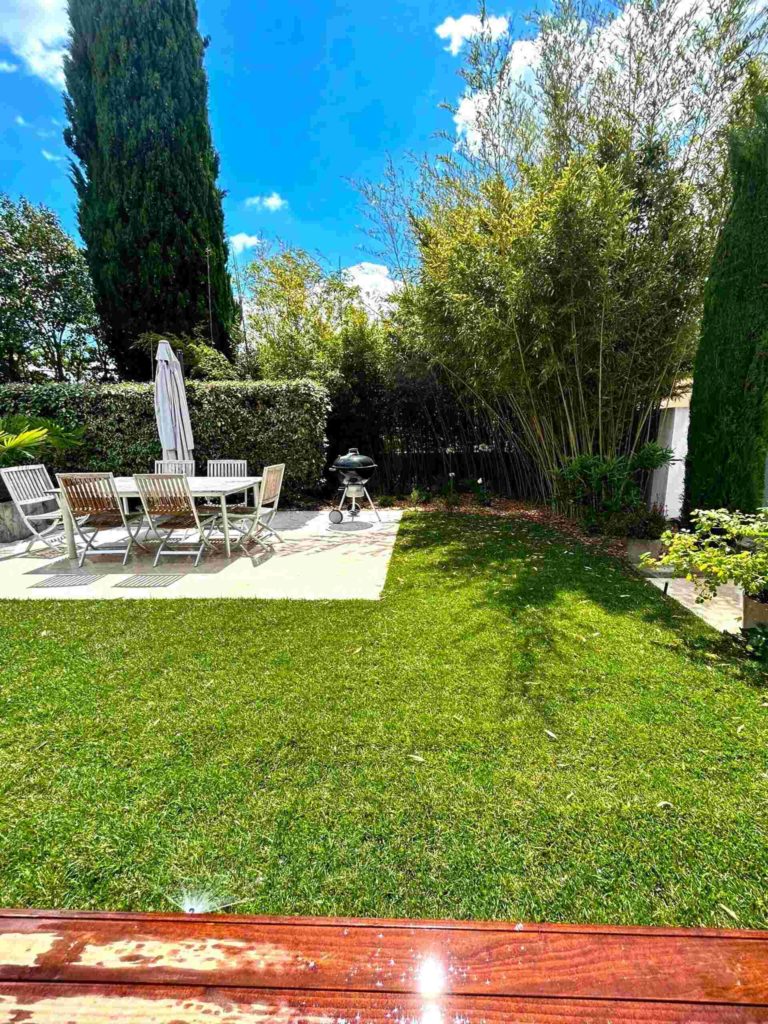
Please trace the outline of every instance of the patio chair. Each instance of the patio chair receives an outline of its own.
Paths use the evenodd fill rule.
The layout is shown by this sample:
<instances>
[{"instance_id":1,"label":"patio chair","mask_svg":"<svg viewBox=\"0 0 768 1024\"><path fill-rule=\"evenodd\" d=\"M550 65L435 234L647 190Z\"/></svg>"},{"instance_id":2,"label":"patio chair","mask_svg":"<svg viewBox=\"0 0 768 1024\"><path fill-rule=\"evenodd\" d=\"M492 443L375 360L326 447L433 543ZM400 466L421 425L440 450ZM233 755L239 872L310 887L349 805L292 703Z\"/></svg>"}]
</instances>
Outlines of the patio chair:
<instances>
[{"instance_id":1,"label":"patio chair","mask_svg":"<svg viewBox=\"0 0 768 1024\"><path fill-rule=\"evenodd\" d=\"M41 464L36 464L0 469L0 475L9 493L11 499L23 523L32 535L25 552L30 552L35 544L40 541L51 550L58 553L63 543L63 514L60 508L38 511L39 507L45 503L56 504L56 496L52 493L54 485L45 466ZM58 544L53 542L52 535L59 531Z\"/></svg>"},{"instance_id":2,"label":"patio chair","mask_svg":"<svg viewBox=\"0 0 768 1024\"><path fill-rule=\"evenodd\" d=\"M227 478L248 476L248 465L246 460L232 459L207 460L207 476L212 477Z\"/></svg>"},{"instance_id":3,"label":"patio chair","mask_svg":"<svg viewBox=\"0 0 768 1024\"><path fill-rule=\"evenodd\" d=\"M134 479L151 529L161 542L154 561L156 567L162 556L195 556L194 566L198 565L204 551L211 548L210 535L221 513L220 506L203 504L196 505L186 476L182 474L157 474L135 474ZM197 539L172 542L172 535L179 531L189 532L195 530ZM189 550L189 545L197 545Z\"/></svg>"},{"instance_id":4,"label":"patio chair","mask_svg":"<svg viewBox=\"0 0 768 1024\"><path fill-rule=\"evenodd\" d=\"M155 460L154 467L154 473L157 474L183 475L187 477L194 477L196 468L194 460L161 460Z\"/></svg>"},{"instance_id":5,"label":"patio chair","mask_svg":"<svg viewBox=\"0 0 768 1024\"><path fill-rule=\"evenodd\" d=\"M123 565L126 564L134 544L144 548L137 540L144 520L143 512L127 512L117 491L113 474L107 472L57 474L57 479L74 523L76 531L84 545L78 557L78 564L81 568L87 555L123 554ZM123 543L118 545L94 547L96 539L102 531L123 528L127 534Z\"/></svg>"},{"instance_id":6,"label":"patio chair","mask_svg":"<svg viewBox=\"0 0 768 1024\"><path fill-rule=\"evenodd\" d=\"M248 477L248 465L246 460L232 459L233 460L221 459L208 460L207 465L207 476L219 478ZM243 501L246 505L248 501L248 494L246 490L243 494Z\"/></svg>"},{"instance_id":7,"label":"patio chair","mask_svg":"<svg viewBox=\"0 0 768 1024\"><path fill-rule=\"evenodd\" d=\"M252 539L258 540L261 544L260 535L265 532L271 534L278 542L283 540L271 525L278 508L285 468L285 464L277 464L264 468L257 504L253 506L233 506L228 513L231 524L241 535L237 545L243 547Z\"/></svg>"}]
</instances>

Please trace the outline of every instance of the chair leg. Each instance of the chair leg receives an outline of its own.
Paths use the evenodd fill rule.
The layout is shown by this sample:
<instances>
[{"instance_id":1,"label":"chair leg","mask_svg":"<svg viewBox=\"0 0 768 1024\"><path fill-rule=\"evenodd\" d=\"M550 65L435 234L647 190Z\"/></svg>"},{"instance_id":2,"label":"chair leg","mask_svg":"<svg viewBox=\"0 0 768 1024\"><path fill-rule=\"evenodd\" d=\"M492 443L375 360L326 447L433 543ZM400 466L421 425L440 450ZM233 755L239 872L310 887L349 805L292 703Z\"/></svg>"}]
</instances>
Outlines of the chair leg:
<instances>
[{"instance_id":1,"label":"chair leg","mask_svg":"<svg viewBox=\"0 0 768 1024\"><path fill-rule=\"evenodd\" d=\"M48 548L55 553L60 553L61 545L55 545L48 539L47 534L52 533L62 525L60 520L44 530L39 531L28 523L24 523L31 531L32 535L25 553L29 553L37 542L40 541Z\"/></svg>"},{"instance_id":2,"label":"chair leg","mask_svg":"<svg viewBox=\"0 0 768 1024\"><path fill-rule=\"evenodd\" d=\"M131 539L131 545L135 543L140 548L145 551L149 550L140 542L139 538L141 531L144 525L143 521L140 521L137 526L135 533L131 532L130 526L126 524L128 534ZM145 541L147 540L147 536L145 534Z\"/></svg>"},{"instance_id":3,"label":"chair leg","mask_svg":"<svg viewBox=\"0 0 768 1024\"><path fill-rule=\"evenodd\" d=\"M273 509L265 519L260 520L259 524L262 529L267 531L276 538L277 541L282 543L283 539L281 536L271 525L277 510Z\"/></svg>"},{"instance_id":4,"label":"chair leg","mask_svg":"<svg viewBox=\"0 0 768 1024\"><path fill-rule=\"evenodd\" d=\"M130 530L128 530L128 540L122 562L123 566L126 565L132 549L134 542L134 537Z\"/></svg>"},{"instance_id":5,"label":"chair leg","mask_svg":"<svg viewBox=\"0 0 768 1024\"><path fill-rule=\"evenodd\" d=\"M155 557L153 565L155 568L158 565L160 558L167 543L171 536L172 530L165 535L166 536L161 538L161 542Z\"/></svg>"},{"instance_id":6,"label":"chair leg","mask_svg":"<svg viewBox=\"0 0 768 1024\"><path fill-rule=\"evenodd\" d=\"M94 548L95 541L98 535L98 530L94 529L90 537L87 537L79 530L81 537L85 542L85 544L82 551L79 556L78 561L78 566L82 568L85 559L90 549Z\"/></svg>"}]
</instances>

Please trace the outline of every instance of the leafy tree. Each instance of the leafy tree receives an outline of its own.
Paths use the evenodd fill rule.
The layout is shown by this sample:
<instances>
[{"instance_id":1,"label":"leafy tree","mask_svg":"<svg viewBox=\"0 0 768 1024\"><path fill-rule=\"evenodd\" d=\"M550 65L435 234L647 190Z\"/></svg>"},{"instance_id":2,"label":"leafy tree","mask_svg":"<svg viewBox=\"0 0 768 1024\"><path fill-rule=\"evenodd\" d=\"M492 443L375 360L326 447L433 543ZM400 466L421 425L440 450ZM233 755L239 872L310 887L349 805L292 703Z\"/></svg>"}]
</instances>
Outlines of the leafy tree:
<instances>
[{"instance_id":1,"label":"leafy tree","mask_svg":"<svg viewBox=\"0 0 768 1024\"><path fill-rule=\"evenodd\" d=\"M326 383L338 373L342 353L341 330L345 312L356 300L356 292L337 275L328 274L312 256L300 249L285 249L254 262L246 270L249 297L246 306L250 337L257 350L258 373L266 379L285 379L307 377Z\"/></svg>"},{"instance_id":2,"label":"leafy tree","mask_svg":"<svg viewBox=\"0 0 768 1024\"><path fill-rule=\"evenodd\" d=\"M390 171L382 186L364 188L379 254L408 268L400 311L422 337L425 354L446 371L458 390L484 404L513 442L521 437L550 494L563 464L579 456L631 457L646 438L649 422L661 401L692 367L706 270L729 196L724 173L728 126L744 106L744 84L766 37L766 9L747 0L713 0L705 5L679 0L638 0L624 7L600 0L556 0L530 19L533 30L522 40L510 34L498 38L487 23L471 43L464 71L465 93L452 109L459 134L449 153L423 166L417 194ZM418 259L415 270L400 211L406 208Z\"/></svg>"},{"instance_id":3,"label":"leafy tree","mask_svg":"<svg viewBox=\"0 0 768 1024\"><path fill-rule=\"evenodd\" d=\"M509 422L509 430L521 437L551 491L564 464L577 456L594 454L604 458L632 454L645 439L648 420L691 357L696 332L697 290L702 274L691 188L667 172L663 153L650 152L619 162L606 162L600 153L571 157L562 170L551 160L532 170L524 183L512 188L498 178L485 181L478 193L458 187L446 188L415 223L422 257L421 283L404 298L418 318L428 351L462 386Z\"/></svg>"},{"instance_id":4,"label":"leafy tree","mask_svg":"<svg viewBox=\"0 0 768 1024\"><path fill-rule=\"evenodd\" d=\"M72 40L65 60L67 127L65 137L76 158L72 172L79 200L79 220L106 338L121 374L146 379L150 369L143 353L132 344L145 331L189 334L200 321L208 323L213 346L229 354L229 335L235 312L227 266L221 197L217 184L219 165L212 143L207 111L207 82L203 64L205 44L198 31L195 0L68 0ZM210 271L210 317L208 267Z\"/></svg>"},{"instance_id":5,"label":"leafy tree","mask_svg":"<svg viewBox=\"0 0 768 1024\"><path fill-rule=\"evenodd\" d=\"M90 276L83 254L62 228L56 215L44 206L35 206L23 198L16 204L6 196L0 196L0 361L0 372L6 380L20 380L37 371L56 380L81 379L100 363L101 358Z\"/></svg>"},{"instance_id":6,"label":"leafy tree","mask_svg":"<svg viewBox=\"0 0 768 1024\"><path fill-rule=\"evenodd\" d=\"M717 245L705 295L702 334L695 364L686 481L686 509L724 508L751 512L764 504L765 471L768 448L768 90L757 97L751 121L733 132L730 163L734 197Z\"/></svg>"},{"instance_id":7,"label":"leafy tree","mask_svg":"<svg viewBox=\"0 0 768 1024\"><path fill-rule=\"evenodd\" d=\"M182 338L169 333L161 335L151 332L142 334L135 345L147 354L147 360L153 357L160 340L168 341L176 354L182 361L185 376L197 380L240 380L241 376L237 368L223 354L206 343L201 326L192 337Z\"/></svg>"}]
</instances>

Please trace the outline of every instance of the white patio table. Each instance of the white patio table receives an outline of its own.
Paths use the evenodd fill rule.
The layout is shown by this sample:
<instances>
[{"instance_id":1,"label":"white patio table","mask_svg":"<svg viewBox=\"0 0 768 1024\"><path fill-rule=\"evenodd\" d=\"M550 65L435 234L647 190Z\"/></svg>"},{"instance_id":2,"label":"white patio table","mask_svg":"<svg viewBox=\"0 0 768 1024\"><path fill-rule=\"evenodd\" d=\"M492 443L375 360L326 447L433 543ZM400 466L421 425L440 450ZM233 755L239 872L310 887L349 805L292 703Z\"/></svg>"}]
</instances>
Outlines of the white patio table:
<instances>
[{"instance_id":1,"label":"white patio table","mask_svg":"<svg viewBox=\"0 0 768 1024\"><path fill-rule=\"evenodd\" d=\"M188 477L190 490L193 497L219 501L222 509L222 530L226 556L231 558L231 549L228 517L226 500L228 496L246 493L253 488L255 506L258 501L258 491L263 478L257 476L222 478L203 476ZM63 511L63 525L68 558L77 558L74 524L65 502L57 489L56 493ZM118 495L123 499L138 498L139 492L133 477L115 477L115 484Z\"/></svg>"}]
</instances>

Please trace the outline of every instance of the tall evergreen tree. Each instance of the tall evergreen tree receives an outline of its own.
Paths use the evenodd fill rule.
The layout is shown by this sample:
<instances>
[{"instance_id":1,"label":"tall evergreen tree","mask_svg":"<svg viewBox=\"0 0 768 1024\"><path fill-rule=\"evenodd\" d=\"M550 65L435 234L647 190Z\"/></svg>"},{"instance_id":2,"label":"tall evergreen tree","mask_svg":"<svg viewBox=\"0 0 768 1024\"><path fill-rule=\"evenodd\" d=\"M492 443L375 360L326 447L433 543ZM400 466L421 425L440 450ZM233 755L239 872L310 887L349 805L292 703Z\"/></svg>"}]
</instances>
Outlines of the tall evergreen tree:
<instances>
[{"instance_id":1,"label":"tall evergreen tree","mask_svg":"<svg viewBox=\"0 0 768 1024\"><path fill-rule=\"evenodd\" d=\"M79 200L79 222L107 341L122 375L146 379L150 370L147 353L132 346L143 332L189 334L202 323L206 338L211 331L214 346L228 354L235 311L228 272L217 155L213 147L207 113L207 81L203 60L206 43L198 32L196 0L68 0L72 34L65 62L68 126L64 137L77 159L72 172ZM210 317L208 264L210 268Z\"/></svg>"},{"instance_id":2,"label":"tall evergreen tree","mask_svg":"<svg viewBox=\"0 0 768 1024\"><path fill-rule=\"evenodd\" d=\"M749 512L764 504L766 461L768 453L768 93L764 92L755 99L754 113L747 124L733 131L730 156L733 201L718 241L706 290L701 340L695 363L686 482L686 509L725 507Z\"/></svg>"}]
</instances>

